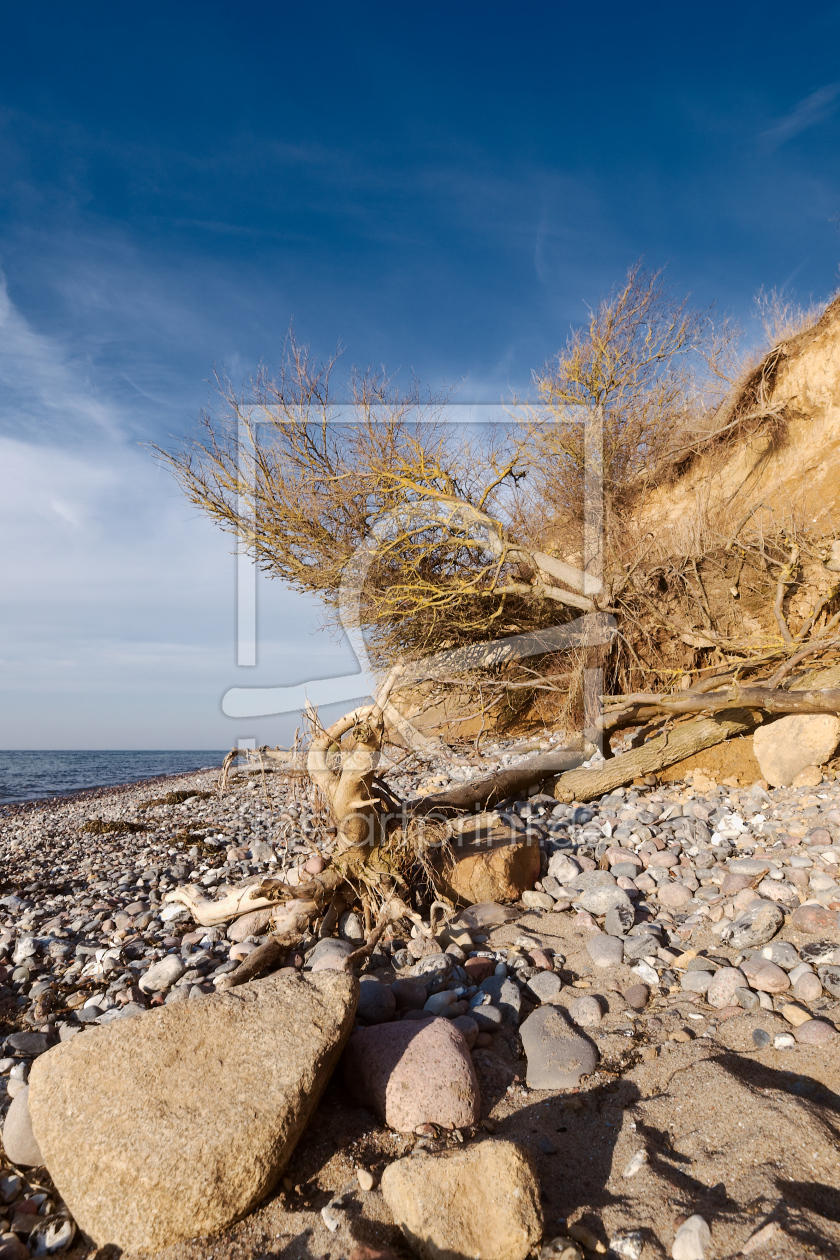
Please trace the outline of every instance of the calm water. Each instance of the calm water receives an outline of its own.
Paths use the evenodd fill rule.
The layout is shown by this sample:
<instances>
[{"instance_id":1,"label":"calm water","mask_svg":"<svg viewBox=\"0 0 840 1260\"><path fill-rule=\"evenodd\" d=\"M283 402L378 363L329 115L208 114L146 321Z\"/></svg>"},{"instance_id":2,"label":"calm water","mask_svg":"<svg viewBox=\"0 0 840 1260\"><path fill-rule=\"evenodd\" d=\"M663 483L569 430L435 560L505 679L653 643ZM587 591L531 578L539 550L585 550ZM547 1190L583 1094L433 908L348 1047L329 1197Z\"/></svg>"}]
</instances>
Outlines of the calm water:
<instances>
[{"instance_id":1,"label":"calm water","mask_svg":"<svg viewBox=\"0 0 840 1260\"><path fill-rule=\"evenodd\" d=\"M0 804L58 796L90 788L127 783L169 774L178 774L209 767L221 766L227 751L50 751L0 750Z\"/></svg>"}]
</instances>

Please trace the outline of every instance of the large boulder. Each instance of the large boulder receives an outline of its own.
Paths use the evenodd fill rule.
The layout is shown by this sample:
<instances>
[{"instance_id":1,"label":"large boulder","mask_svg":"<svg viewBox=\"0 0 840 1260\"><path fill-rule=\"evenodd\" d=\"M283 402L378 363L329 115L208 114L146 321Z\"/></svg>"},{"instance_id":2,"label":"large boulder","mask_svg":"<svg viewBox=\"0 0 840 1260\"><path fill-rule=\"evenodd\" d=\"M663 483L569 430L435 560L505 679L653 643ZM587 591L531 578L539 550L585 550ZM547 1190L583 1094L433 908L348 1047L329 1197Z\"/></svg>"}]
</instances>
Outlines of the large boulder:
<instances>
[{"instance_id":1,"label":"large boulder","mask_svg":"<svg viewBox=\"0 0 840 1260\"><path fill-rule=\"evenodd\" d=\"M425 1260L452 1260L477 1256L484 1260L523 1260L541 1240L542 1226L539 1185L529 1158L510 1141L486 1140L457 1151L404 1158L390 1164L382 1175L381 1190L395 1221L413 1249Z\"/></svg>"},{"instance_id":2,"label":"large boulder","mask_svg":"<svg viewBox=\"0 0 840 1260\"><path fill-rule=\"evenodd\" d=\"M818 766L829 760L840 742L840 717L830 714L795 714L785 716L759 727L753 734L753 748L763 776L773 786L790 786L798 774L807 767Z\"/></svg>"},{"instance_id":3,"label":"large boulder","mask_svg":"<svg viewBox=\"0 0 840 1260\"><path fill-rule=\"evenodd\" d=\"M38 1058L31 1069L29 1103L35 1137L58 1190L78 1224L99 1246L112 1245L129 1250L150 1250L219 1230L247 1213L274 1186L316 1106L351 1031L358 994L358 980L345 973L330 970L306 977L288 969L259 981L101 1026L63 1043Z\"/></svg>"},{"instance_id":4,"label":"large boulder","mask_svg":"<svg viewBox=\"0 0 840 1260\"><path fill-rule=\"evenodd\" d=\"M466 817L447 848L440 875L442 889L452 899L472 904L487 902L505 903L518 901L525 890L532 889L540 874L540 849L537 840L515 831L494 812Z\"/></svg>"},{"instance_id":5,"label":"large boulder","mask_svg":"<svg viewBox=\"0 0 840 1260\"><path fill-rule=\"evenodd\" d=\"M419 1124L432 1123L460 1128L475 1124L480 1116L480 1096L478 1083L467 1044L461 1032L443 1017L420 1021L410 1020L377 1025L356 1031L349 1040L342 1062L342 1075L349 1092L359 1105L368 1107L394 1130L411 1133Z\"/></svg>"}]
</instances>

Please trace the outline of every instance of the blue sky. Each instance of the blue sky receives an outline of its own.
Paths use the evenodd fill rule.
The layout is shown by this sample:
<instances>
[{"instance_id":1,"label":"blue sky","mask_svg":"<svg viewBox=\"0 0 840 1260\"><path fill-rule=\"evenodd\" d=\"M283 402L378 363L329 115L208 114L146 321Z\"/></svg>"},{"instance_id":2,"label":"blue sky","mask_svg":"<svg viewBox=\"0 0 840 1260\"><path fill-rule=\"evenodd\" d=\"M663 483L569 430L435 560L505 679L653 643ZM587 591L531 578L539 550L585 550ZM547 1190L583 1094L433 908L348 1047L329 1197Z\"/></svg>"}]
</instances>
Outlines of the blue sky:
<instances>
[{"instance_id":1,"label":"blue sky","mask_svg":"<svg viewBox=\"0 0 840 1260\"><path fill-rule=\"evenodd\" d=\"M840 184L840 5L815 3L796 13L776 2L694 7L548 4L173 4L56 6L36 2L4 8L0 72L0 602L0 747L219 748L246 736L273 743L289 738L289 718L246 723L223 716L220 698L230 686L291 684L352 669L350 649L317 632L319 609L271 583L259 586L259 666L236 666L231 542L186 506L140 444L184 433L209 397L214 364L243 382L260 361L276 360L291 319L300 338L325 355L342 341L348 362L379 363L434 383L462 381L460 398L492 402L522 388L586 310L641 255L696 300L747 320L756 289L783 285L803 301L828 297L838 283Z\"/></svg>"}]
</instances>

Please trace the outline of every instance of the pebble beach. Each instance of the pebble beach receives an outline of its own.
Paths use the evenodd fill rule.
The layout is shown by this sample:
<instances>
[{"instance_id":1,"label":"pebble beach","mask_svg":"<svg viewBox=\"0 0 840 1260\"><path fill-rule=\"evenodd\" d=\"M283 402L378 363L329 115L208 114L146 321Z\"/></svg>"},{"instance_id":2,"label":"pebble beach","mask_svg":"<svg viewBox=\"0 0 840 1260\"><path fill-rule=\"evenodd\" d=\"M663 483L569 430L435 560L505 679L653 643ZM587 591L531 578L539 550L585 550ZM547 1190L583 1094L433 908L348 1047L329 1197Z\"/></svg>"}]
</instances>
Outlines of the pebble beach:
<instances>
[{"instance_id":1,"label":"pebble beach","mask_svg":"<svg viewBox=\"0 0 840 1260\"><path fill-rule=\"evenodd\" d=\"M826 1255L840 1248L840 1219L814 1189L837 1180L836 1110L840 1102L840 785L829 775L800 789L680 782L620 789L594 802L559 804L546 792L501 803L496 812L512 843L539 846L540 876L504 914L491 905L464 912L435 936L386 936L363 970L352 1036L279 1185L241 1222L213 1237L172 1244L170 1255L228 1257L409 1255L398 1222L402 1197L423 1204L422 1188L401 1189L391 1165L449 1150L464 1162L457 1193L478 1204L488 1135L515 1140L527 1153L543 1223L536 1249L543 1256L633 1256ZM115 1023L140 1042L150 1011L184 1003L199 1014L262 937L223 927L203 928L165 895L184 883L199 883L209 896L294 867L319 870L334 842L325 814L302 782L256 771L237 773L221 797L215 770L64 800L5 807L0 823L0 1109L6 1155L0 1174L0 1258L48 1254L91 1257L96 1251L27 1144L33 1140L24 1108L7 1115L42 1054ZM403 799L509 765L527 750L511 742L454 765L430 761L387 777L392 790ZM326 974L365 937L360 917L345 912L336 939L307 941L285 964L301 976ZM421 1118L429 1073L448 1064L435 1097L436 1121ZM408 1104L395 1111L387 1086L398 1072Z\"/></svg>"}]
</instances>

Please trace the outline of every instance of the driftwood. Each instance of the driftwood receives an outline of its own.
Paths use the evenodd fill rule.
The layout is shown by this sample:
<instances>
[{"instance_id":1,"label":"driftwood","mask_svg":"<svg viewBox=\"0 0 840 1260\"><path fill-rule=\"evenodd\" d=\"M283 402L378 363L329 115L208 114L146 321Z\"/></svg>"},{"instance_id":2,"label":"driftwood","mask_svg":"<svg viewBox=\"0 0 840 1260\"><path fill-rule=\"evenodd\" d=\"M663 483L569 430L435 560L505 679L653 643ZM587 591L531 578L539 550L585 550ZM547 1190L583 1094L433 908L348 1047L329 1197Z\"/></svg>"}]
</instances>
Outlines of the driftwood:
<instances>
[{"instance_id":1,"label":"driftwood","mask_svg":"<svg viewBox=\"0 0 840 1260\"><path fill-rule=\"evenodd\" d=\"M304 884L293 884L288 878L268 877L258 882L230 890L216 901L208 897L202 888L193 884L182 885L166 894L164 901L185 905L200 925L207 927L218 926L255 910L276 907L279 913L286 913L308 902L316 903L316 910L334 893L342 878L336 873L328 870L316 877L312 877ZM295 900L282 906L278 904L291 893L297 894Z\"/></svg>"},{"instance_id":2,"label":"driftwood","mask_svg":"<svg viewBox=\"0 0 840 1260\"><path fill-rule=\"evenodd\" d=\"M735 708L757 709L773 715L800 714L840 714L840 689L793 691L756 686L745 687L734 684L725 691L697 694L691 691L665 696L648 693L638 693L627 696L620 710L609 712L604 715L604 725L613 730L625 725L633 725L667 714L681 715L718 712Z\"/></svg>"},{"instance_id":3,"label":"driftwood","mask_svg":"<svg viewBox=\"0 0 840 1260\"><path fill-rule=\"evenodd\" d=\"M510 768L480 779L410 802L406 809L413 815L426 815L433 812L450 810L465 811L479 807L483 810L491 808L507 797L516 795L537 785L544 780L580 765L593 751L591 746L587 749L571 750L567 748L538 755Z\"/></svg>"},{"instance_id":4,"label":"driftwood","mask_svg":"<svg viewBox=\"0 0 840 1260\"><path fill-rule=\"evenodd\" d=\"M733 737L751 733L761 722L760 713L747 709L731 709L718 715L684 723L653 739L639 748L618 755L596 768L573 770L557 778L553 794L560 802L587 801L630 783L635 779L655 772Z\"/></svg>"}]
</instances>

